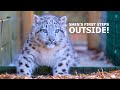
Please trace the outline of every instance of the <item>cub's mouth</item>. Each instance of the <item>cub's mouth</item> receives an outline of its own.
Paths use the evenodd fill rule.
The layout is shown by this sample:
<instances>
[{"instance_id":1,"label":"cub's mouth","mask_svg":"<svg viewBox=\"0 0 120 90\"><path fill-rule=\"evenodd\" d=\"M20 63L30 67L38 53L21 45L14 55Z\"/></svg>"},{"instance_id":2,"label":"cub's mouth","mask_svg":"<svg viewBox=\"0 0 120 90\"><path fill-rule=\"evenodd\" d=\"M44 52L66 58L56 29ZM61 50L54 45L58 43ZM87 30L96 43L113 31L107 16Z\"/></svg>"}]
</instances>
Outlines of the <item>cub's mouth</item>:
<instances>
[{"instance_id":1,"label":"cub's mouth","mask_svg":"<svg viewBox=\"0 0 120 90\"><path fill-rule=\"evenodd\" d=\"M47 48L54 48L56 46L54 42L46 42L45 44Z\"/></svg>"},{"instance_id":2,"label":"cub's mouth","mask_svg":"<svg viewBox=\"0 0 120 90\"><path fill-rule=\"evenodd\" d=\"M45 46L50 49L50 48L54 48L56 46L54 44L50 44L50 45Z\"/></svg>"},{"instance_id":3,"label":"cub's mouth","mask_svg":"<svg viewBox=\"0 0 120 90\"><path fill-rule=\"evenodd\" d=\"M53 48L59 45L58 43L54 42L46 42L45 44L47 48Z\"/></svg>"}]
</instances>

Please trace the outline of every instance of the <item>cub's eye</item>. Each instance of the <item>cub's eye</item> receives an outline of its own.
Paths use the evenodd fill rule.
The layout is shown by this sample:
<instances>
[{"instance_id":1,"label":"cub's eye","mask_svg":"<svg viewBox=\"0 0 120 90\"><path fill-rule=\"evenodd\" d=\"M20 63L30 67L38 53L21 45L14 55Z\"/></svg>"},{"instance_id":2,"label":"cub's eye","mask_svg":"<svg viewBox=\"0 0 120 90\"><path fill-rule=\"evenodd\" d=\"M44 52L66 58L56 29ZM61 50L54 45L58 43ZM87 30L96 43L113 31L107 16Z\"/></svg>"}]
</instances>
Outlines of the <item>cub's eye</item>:
<instances>
[{"instance_id":1,"label":"cub's eye","mask_svg":"<svg viewBox=\"0 0 120 90\"><path fill-rule=\"evenodd\" d=\"M60 30L61 29L56 29L55 33L58 33Z\"/></svg>"},{"instance_id":2,"label":"cub's eye","mask_svg":"<svg viewBox=\"0 0 120 90\"><path fill-rule=\"evenodd\" d=\"M45 29L41 29L41 31L44 31L42 32L47 33L47 30Z\"/></svg>"}]
</instances>

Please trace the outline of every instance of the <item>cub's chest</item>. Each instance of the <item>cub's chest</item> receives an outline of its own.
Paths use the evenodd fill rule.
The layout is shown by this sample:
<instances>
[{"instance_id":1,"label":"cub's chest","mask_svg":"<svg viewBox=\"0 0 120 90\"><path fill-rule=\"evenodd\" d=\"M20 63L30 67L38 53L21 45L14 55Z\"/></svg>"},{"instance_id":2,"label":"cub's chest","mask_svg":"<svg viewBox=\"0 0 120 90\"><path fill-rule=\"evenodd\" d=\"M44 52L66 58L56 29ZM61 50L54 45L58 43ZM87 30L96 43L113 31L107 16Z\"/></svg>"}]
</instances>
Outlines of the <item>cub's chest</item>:
<instances>
[{"instance_id":1,"label":"cub's chest","mask_svg":"<svg viewBox=\"0 0 120 90\"><path fill-rule=\"evenodd\" d=\"M57 59L56 60L57 56L56 54L60 55L58 54L60 53L56 52L56 49L40 49L40 53L41 51L40 55L41 59L40 57L40 63L38 64L43 65L53 67L58 60Z\"/></svg>"},{"instance_id":2,"label":"cub's chest","mask_svg":"<svg viewBox=\"0 0 120 90\"><path fill-rule=\"evenodd\" d=\"M41 59L43 60L47 60L50 59L48 60L53 59L56 57L54 57L55 51L51 50L53 51L49 50L41 50Z\"/></svg>"}]
</instances>

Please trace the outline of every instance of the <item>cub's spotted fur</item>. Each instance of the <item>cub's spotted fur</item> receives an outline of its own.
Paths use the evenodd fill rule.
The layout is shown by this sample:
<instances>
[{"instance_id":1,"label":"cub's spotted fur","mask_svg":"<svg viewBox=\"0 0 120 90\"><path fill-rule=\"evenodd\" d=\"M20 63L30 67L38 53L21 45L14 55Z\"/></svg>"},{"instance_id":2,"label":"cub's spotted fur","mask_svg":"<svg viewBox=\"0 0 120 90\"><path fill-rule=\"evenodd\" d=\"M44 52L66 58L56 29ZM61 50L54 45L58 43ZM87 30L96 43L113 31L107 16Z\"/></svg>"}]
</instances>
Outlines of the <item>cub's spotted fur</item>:
<instances>
[{"instance_id":1,"label":"cub's spotted fur","mask_svg":"<svg viewBox=\"0 0 120 90\"><path fill-rule=\"evenodd\" d=\"M34 15L33 19L32 30L29 35L25 43L21 53L20 54L17 59L16 65L17 67L17 72L18 74L31 76L34 70L39 66L47 66L53 68L53 75L69 75L69 67L72 66L76 66L79 64L79 60L77 55L73 49L70 42L66 28L67 28L67 18L66 16L60 17L48 14L44 15L42 15L40 16Z\"/></svg>"}]
</instances>

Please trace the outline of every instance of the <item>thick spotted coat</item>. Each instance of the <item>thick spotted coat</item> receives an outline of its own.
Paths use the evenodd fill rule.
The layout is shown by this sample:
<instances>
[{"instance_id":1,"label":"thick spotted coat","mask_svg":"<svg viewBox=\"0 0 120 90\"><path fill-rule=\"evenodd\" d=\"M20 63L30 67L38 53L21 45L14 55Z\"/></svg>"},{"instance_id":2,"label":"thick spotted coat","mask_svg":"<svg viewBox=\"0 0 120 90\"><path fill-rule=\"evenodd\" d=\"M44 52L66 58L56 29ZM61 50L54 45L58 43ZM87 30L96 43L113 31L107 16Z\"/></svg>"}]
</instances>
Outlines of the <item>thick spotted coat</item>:
<instances>
[{"instance_id":1,"label":"thick spotted coat","mask_svg":"<svg viewBox=\"0 0 120 90\"><path fill-rule=\"evenodd\" d=\"M47 66L53 68L53 75L69 75L69 67L72 66L77 66L79 65L79 61L78 57L76 53L72 47L71 42L69 39L69 37L67 31L67 17L65 16L60 17L48 14L44 15L42 15L40 16L34 15L33 20L32 29L25 43L21 52L18 56L16 60L17 72L18 74L22 75L26 75L31 76L34 70L39 66Z\"/></svg>"}]
</instances>

